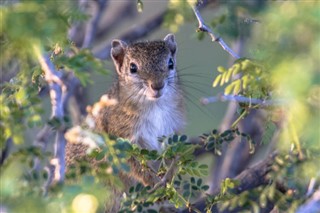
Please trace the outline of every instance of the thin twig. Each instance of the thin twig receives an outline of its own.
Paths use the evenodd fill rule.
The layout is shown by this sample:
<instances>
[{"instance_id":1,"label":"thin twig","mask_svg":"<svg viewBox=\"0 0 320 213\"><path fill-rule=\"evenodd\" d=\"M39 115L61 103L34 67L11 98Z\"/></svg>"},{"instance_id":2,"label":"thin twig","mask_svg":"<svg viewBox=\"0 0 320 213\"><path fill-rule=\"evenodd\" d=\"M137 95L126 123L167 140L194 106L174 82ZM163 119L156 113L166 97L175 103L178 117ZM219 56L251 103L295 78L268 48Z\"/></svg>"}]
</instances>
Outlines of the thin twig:
<instances>
[{"instance_id":1,"label":"thin twig","mask_svg":"<svg viewBox=\"0 0 320 213\"><path fill-rule=\"evenodd\" d=\"M283 100L266 100L254 98L251 98L239 95L230 95L218 94L220 95L209 97L204 97L200 99L201 104L205 105L209 105L208 104L220 101L222 102L229 101L234 101L239 103L256 104L263 106L268 106L281 105L285 104L285 101Z\"/></svg>"},{"instance_id":2,"label":"thin twig","mask_svg":"<svg viewBox=\"0 0 320 213\"><path fill-rule=\"evenodd\" d=\"M217 36L216 35L211 28L210 28L205 24L204 20L201 15L197 7L200 4L196 4L191 6L197 19L199 24L198 28L198 32L199 31L205 32L209 34L213 42L218 42L222 48L230 54L233 58L238 59L240 58L224 41L221 37Z\"/></svg>"},{"instance_id":3,"label":"thin twig","mask_svg":"<svg viewBox=\"0 0 320 213\"><path fill-rule=\"evenodd\" d=\"M149 193L153 193L155 191L159 188L164 186L171 177L172 179L172 174L173 174L176 167L176 165L178 161L181 158L177 157L173 159L170 165L170 166L165 174L161 179L153 188L148 191Z\"/></svg>"}]
</instances>

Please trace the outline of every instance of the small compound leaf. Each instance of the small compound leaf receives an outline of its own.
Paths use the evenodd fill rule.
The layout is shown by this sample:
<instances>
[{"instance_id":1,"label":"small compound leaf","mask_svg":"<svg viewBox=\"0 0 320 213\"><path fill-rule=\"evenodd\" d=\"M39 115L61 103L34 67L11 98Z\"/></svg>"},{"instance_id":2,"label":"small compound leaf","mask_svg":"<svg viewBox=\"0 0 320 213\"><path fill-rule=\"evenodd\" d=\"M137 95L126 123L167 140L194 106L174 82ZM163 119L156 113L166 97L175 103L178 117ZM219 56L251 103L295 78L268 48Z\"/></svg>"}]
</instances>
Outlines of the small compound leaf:
<instances>
[{"instance_id":1,"label":"small compound leaf","mask_svg":"<svg viewBox=\"0 0 320 213\"><path fill-rule=\"evenodd\" d=\"M214 81L212 86L215 87L218 85L222 77L221 73L220 75L217 76Z\"/></svg>"}]
</instances>

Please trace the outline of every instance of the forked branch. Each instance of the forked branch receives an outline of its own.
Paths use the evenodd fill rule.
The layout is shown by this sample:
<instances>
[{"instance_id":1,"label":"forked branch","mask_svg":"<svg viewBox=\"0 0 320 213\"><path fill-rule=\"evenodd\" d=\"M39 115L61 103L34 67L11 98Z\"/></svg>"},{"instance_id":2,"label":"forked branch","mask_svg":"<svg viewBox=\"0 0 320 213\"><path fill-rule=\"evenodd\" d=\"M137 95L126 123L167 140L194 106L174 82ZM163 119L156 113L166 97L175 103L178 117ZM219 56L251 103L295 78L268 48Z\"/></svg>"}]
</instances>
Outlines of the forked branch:
<instances>
[{"instance_id":1,"label":"forked branch","mask_svg":"<svg viewBox=\"0 0 320 213\"><path fill-rule=\"evenodd\" d=\"M62 73L57 71L54 65L51 61L48 55L44 54L40 47L35 45L34 47L34 51L40 65L45 74L45 79L49 86L50 90L51 108L52 106L51 118L57 119L62 122L64 115L65 117L64 107L67 97L67 87L62 78ZM49 172L49 176L48 180L50 180L47 184L45 191L46 191L48 186L52 184L52 182L57 183L63 182L65 173L65 149L66 141L64 137L64 129L60 127L61 128L57 128L55 133L56 135L54 145L54 159L51 160L49 167L53 167L53 169L49 169L49 171L53 171L53 173ZM51 128L47 128L49 132Z\"/></svg>"},{"instance_id":2,"label":"forked branch","mask_svg":"<svg viewBox=\"0 0 320 213\"><path fill-rule=\"evenodd\" d=\"M238 59L240 58L224 41L223 39L215 34L212 29L205 24L204 20L201 15L199 11L197 6L201 3L197 2L196 4L192 5L191 5L195 15L199 23L198 30L199 31L205 32L209 34L213 42L215 42L219 43L222 48L230 54L233 58Z\"/></svg>"}]
</instances>

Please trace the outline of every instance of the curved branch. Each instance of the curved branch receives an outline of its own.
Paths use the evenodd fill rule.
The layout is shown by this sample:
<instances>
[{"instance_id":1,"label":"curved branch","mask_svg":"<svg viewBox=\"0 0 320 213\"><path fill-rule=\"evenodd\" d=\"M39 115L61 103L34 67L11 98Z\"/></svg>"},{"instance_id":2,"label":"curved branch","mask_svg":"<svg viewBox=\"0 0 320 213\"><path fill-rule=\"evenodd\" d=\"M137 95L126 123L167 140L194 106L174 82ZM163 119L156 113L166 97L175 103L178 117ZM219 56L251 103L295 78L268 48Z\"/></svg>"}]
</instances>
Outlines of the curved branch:
<instances>
[{"instance_id":1,"label":"curved branch","mask_svg":"<svg viewBox=\"0 0 320 213\"><path fill-rule=\"evenodd\" d=\"M51 118L55 118L62 121L65 114L64 110L64 106L68 96L67 86L62 79L62 73L57 71L56 70L54 65L51 61L48 55L44 55L40 47L34 45L34 51L37 58L39 62L41 67L45 74L45 80L49 85L50 91L50 95L52 110ZM54 173L49 175L53 175L53 182L63 182L65 173L65 149L66 141L64 137L64 129L59 127L56 131L56 136L54 146L55 150L54 151L54 159L52 159L50 163L54 166ZM55 165L52 164L53 160L55 163ZM47 185L52 184L51 182Z\"/></svg>"},{"instance_id":2,"label":"curved branch","mask_svg":"<svg viewBox=\"0 0 320 213\"><path fill-rule=\"evenodd\" d=\"M283 100L266 100L254 98L249 98L244 96L238 95L232 95L218 94L220 95L209 97L204 97L200 99L200 102L204 105L220 101L224 102L225 101L233 101L241 103L254 104L265 106L280 105L285 103L285 101Z\"/></svg>"},{"instance_id":3,"label":"curved branch","mask_svg":"<svg viewBox=\"0 0 320 213\"><path fill-rule=\"evenodd\" d=\"M233 188L233 193L238 194L239 194L245 191L253 189L259 186L269 184L270 182L268 178L267 179L267 174L271 171L271 167L277 154L277 152L273 152L269 157L253 166L252 167L245 170L233 179L239 181L239 185L234 189ZM205 198L202 198L196 202L193 206L194 206L198 209L203 209L205 206L205 202L206 204ZM211 194L213 196L217 196L220 192L220 188L216 188ZM189 212L186 208L180 212Z\"/></svg>"},{"instance_id":4,"label":"curved branch","mask_svg":"<svg viewBox=\"0 0 320 213\"><path fill-rule=\"evenodd\" d=\"M193 5L192 8L195 15L199 23L198 30L199 31L205 32L209 34L213 42L218 42L222 48L230 54L233 58L238 59L240 58L224 41L223 39L215 34L212 29L207 26L204 21L198 9L198 5L200 4L196 3L198 4Z\"/></svg>"}]
</instances>

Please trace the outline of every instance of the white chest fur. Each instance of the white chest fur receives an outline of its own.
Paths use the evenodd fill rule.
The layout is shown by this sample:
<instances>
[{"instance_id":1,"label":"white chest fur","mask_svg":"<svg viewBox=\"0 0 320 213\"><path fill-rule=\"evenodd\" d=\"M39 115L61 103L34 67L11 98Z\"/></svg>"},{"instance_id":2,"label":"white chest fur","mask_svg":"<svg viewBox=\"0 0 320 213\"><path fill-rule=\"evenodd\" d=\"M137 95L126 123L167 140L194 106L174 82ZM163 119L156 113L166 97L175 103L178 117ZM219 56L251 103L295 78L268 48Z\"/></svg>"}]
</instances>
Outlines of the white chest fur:
<instances>
[{"instance_id":1,"label":"white chest fur","mask_svg":"<svg viewBox=\"0 0 320 213\"><path fill-rule=\"evenodd\" d=\"M145 112L143 112L136 126L135 134L133 139L134 143L142 143L141 146L148 149L153 150L161 151L161 144L157 139L162 136L167 136L172 134L182 129L184 125L184 119L181 111L178 107L175 102L162 97L158 100L152 103L147 104L145 108Z\"/></svg>"}]
</instances>

